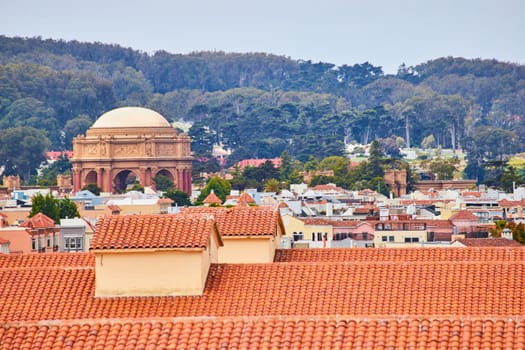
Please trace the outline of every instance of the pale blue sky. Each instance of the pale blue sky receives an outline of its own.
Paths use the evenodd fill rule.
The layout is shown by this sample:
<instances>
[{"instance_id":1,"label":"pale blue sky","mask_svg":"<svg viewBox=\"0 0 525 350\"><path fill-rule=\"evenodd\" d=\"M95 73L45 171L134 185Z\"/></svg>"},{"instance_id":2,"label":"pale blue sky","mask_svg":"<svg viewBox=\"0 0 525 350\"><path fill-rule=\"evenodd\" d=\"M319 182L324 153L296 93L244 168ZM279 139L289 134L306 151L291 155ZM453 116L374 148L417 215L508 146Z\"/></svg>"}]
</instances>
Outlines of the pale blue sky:
<instances>
[{"instance_id":1,"label":"pale blue sky","mask_svg":"<svg viewBox=\"0 0 525 350\"><path fill-rule=\"evenodd\" d=\"M338 65L361 63L367 61L384 69L388 73L395 73L400 64L414 65L442 56L459 56L469 58L495 58L500 60L525 64L525 0L359 0L267 0L261 1L239 0L199 0L185 1L151 0L145 1L125 0L0 0L0 34L11 36L39 36L46 38L113 43L151 53L157 50L164 50L174 53L208 50L219 50L229 52L264 52L287 56L291 58L334 63Z\"/></svg>"}]
</instances>

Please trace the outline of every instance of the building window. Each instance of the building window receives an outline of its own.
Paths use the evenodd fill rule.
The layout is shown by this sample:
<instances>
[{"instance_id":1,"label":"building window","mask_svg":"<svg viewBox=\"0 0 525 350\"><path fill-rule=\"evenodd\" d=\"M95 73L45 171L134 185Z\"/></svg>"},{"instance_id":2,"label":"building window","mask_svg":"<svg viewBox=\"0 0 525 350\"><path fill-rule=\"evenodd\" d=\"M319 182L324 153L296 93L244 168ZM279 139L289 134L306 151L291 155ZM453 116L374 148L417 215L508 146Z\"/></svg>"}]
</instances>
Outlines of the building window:
<instances>
[{"instance_id":1,"label":"building window","mask_svg":"<svg viewBox=\"0 0 525 350\"><path fill-rule=\"evenodd\" d=\"M406 242L404 243L415 243L419 242L419 237L405 237L404 241Z\"/></svg>"},{"instance_id":2,"label":"building window","mask_svg":"<svg viewBox=\"0 0 525 350\"><path fill-rule=\"evenodd\" d=\"M68 237L70 238L65 238L65 251L82 251L83 249L83 242L81 237Z\"/></svg>"},{"instance_id":3,"label":"building window","mask_svg":"<svg viewBox=\"0 0 525 350\"><path fill-rule=\"evenodd\" d=\"M31 240L31 249L33 250L37 250L37 243L36 238L33 237Z\"/></svg>"},{"instance_id":4,"label":"building window","mask_svg":"<svg viewBox=\"0 0 525 350\"><path fill-rule=\"evenodd\" d=\"M293 241L296 241L303 240L303 233L301 232L293 232Z\"/></svg>"},{"instance_id":5,"label":"building window","mask_svg":"<svg viewBox=\"0 0 525 350\"><path fill-rule=\"evenodd\" d=\"M382 242L387 242L388 241L388 237L386 236L382 236L381 239L382 237Z\"/></svg>"},{"instance_id":6,"label":"building window","mask_svg":"<svg viewBox=\"0 0 525 350\"><path fill-rule=\"evenodd\" d=\"M389 242L394 242L394 236L389 236Z\"/></svg>"},{"instance_id":7,"label":"building window","mask_svg":"<svg viewBox=\"0 0 525 350\"><path fill-rule=\"evenodd\" d=\"M51 239L50 235L47 235L46 244L47 242L47 248L50 248L51 246Z\"/></svg>"},{"instance_id":8,"label":"building window","mask_svg":"<svg viewBox=\"0 0 525 350\"><path fill-rule=\"evenodd\" d=\"M317 241L322 241L323 239L322 233L320 232L318 232L317 235Z\"/></svg>"}]
</instances>

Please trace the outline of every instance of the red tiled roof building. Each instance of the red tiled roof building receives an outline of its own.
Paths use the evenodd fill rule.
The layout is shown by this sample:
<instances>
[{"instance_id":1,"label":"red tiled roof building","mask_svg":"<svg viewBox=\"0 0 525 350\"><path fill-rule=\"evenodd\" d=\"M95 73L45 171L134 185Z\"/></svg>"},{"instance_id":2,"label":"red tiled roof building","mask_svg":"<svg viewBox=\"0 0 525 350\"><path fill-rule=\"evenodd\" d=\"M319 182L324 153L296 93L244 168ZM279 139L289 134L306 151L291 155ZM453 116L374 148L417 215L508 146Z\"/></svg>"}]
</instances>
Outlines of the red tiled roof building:
<instances>
[{"instance_id":1,"label":"red tiled roof building","mask_svg":"<svg viewBox=\"0 0 525 350\"><path fill-rule=\"evenodd\" d=\"M493 247L489 248L310 249L306 250L277 250L274 263L256 264L211 264L202 296L147 296L95 297L96 276L93 253L14 256L0 256L0 348L64 349L69 348L121 348L138 349L153 348L202 349L242 348L259 349L338 349L343 348L398 349L460 349L525 349L525 249L521 247ZM127 220L120 216L100 223L105 235L94 239L94 247L114 249L115 254L122 254L127 245L153 250L166 244L173 247L200 244L201 234L182 243L173 243L169 230L172 225L174 232L182 232L192 226L187 218L144 217ZM240 208L223 211L220 207L213 216L219 231L236 233L239 229L254 227L253 232L264 232L262 222L254 208ZM228 228L231 210L242 210L245 217L232 228Z\"/></svg>"}]
</instances>

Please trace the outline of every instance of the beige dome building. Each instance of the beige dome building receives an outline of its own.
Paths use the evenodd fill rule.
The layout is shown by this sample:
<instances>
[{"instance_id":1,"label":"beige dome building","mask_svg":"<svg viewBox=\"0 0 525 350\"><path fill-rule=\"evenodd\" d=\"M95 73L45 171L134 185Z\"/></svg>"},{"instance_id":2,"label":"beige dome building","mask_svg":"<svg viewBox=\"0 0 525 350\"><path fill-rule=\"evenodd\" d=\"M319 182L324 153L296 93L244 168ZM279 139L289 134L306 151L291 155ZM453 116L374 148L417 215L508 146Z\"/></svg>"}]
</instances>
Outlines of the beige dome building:
<instances>
[{"instance_id":1,"label":"beige dome building","mask_svg":"<svg viewBox=\"0 0 525 350\"><path fill-rule=\"evenodd\" d=\"M75 192L89 184L95 184L104 192L120 192L137 179L142 186L154 186L154 178L158 175L164 175L171 179L176 187L184 192L191 193L191 167L190 140L189 136L177 132L163 116L153 110L137 107L124 107L112 110L101 115L87 132L85 136L79 135L73 139L73 156L71 160L73 168L73 183Z\"/></svg>"}]
</instances>

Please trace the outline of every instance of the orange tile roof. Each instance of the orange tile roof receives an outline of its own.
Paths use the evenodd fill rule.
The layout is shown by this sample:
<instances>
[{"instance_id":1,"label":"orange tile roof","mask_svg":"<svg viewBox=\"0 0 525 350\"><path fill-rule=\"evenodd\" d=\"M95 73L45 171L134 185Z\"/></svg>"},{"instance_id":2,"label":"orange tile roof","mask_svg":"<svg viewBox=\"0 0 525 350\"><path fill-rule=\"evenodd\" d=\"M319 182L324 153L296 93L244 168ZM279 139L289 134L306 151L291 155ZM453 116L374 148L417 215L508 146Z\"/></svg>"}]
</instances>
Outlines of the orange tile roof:
<instances>
[{"instance_id":1,"label":"orange tile roof","mask_svg":"<svg viewBox=\"0 0 525 350\"><path fill-rule=\"evenodd\" d=\"M95 258L94 254L88 253L61 253L43 254L36 253L32 254L24 254L18 255L0 256L0 269L21 269L44 268L51 269L74 268L92 267L95 263Z\"/></svg>"},{"instance_id":2,"label":"orange tile roof","mask_svg":"<svg viewBox=\"0 0 525 350\"><path fill-rule=\"evenodd\" d=\"M21 225L20 223L20 227L24 227L33 229L46 228L55 227L55 223L54 220L42 213L38 213L31 218L27 218Z\"/></svg>"},{"instance_id":3,"label":"orange tile roof","mask_svg":"<svg viewBox=\"0 0 525 350\"><path fill-rule=\"evenodd\" d=\"M444 251L454 251L457 259L389 261L380 257L387 249L368 249L379 255L369 261L275 263L271 264L212 264L202 297L128 297L94 298L95 272L93 266L54 268L32 268L33 264L27 264L27 268L0 269L0 324L49 320L71 320L173 317L365 317L389 318L393 315L408 317L468 318L481 317L523 318L525 314L525 294L523 248L452 248ZM475 262L470 256L475 254L499 257ZM428 248L413 248L413 251L424 251Z\"/></svg>"},{"instance_id":4,"label":"orange tile roof","mask_svg":"<svg viewBox=\"0 0 525 350\"><path fill-rule=\"evenodd\" d=\"M212 191L203 201L204 204L221 204L222 202L222 200Z\"/></svg>"},{"instance_id":5,"label":"orange tile roof","mask_svg":"<svg viewBox=\"0 0 525 350\"><path fill-rule=\"evenodd\" d=\"M116 211L120 212L121 210L121 208L117 205L108 205L108 209L112 211L112 212L116 212Z\"/></svg>"},{"instance_id":6,"label":"orange tile roof","mask_svg":"<svg viewBox=\"0 0 525 350\"><path fill-rule=\"evenodd\" d=\"M456 220L466 220L479 221L479 218L468 210L461 210L450 217L449 220L453 221Z\"/></svg>"},{"instance_id":7,"label":"orange tile roof","mask_svg":"<svg viewBox=\"0 0 525 350\"><path fill-rule=\"evenodd\" d=\"M468 247L525 247L516 241L503 238L466 238L464 239L457 239L457 241L463 244Z\"/></svg>"},{"instance_id":8,"label":"orange tile roof","mask_svg":"<svg viewBox=\"0 0 525 350\"><path fill-rule=\"evenodd\" d=\"M502 200L498 202L498 203L500 207L508 208L517 207L525 207L525 199L523 199L519 201L512 201L505 199Z\"/></svg>"},{"instance_id":9,"label":"orange tile roof","mask_svg":"<svg viewBox=\"0 0 525 350\"><path fill-rule=\"evenodd\" d=\"M171 204L175 202L172 199L168 198L161 198L158 200L158 204Z\"/></svg>"},{"instance_id":10,"label":"orange tile roof","mask_svg":"<svg viewBox=\"0 0 525 350\"><path fill-rule=\"evenodd\" d=\"M196 215L158 214L156 215L140 215L106 216L99 219L91 245L91 249L95 250L100 249L150 248L203 248L207 246L210 236L215 228L215 224L213 217L205 215Z\"/></svg>"},{"instance_id":11,"label":"orange tile roof","mask_svg":"<svg viewBox=\"0 0 525 350\"><path fill-rule=\"evenodd\" d=\"M10 243L10 241L1 237L0 238L0 244L5 244Z\"/></svg>"},{"instance_id":12,"label":"orange tile roof","mask_svg":"<svg viewBox=\"0 0 525 350\"><path fill-rule=\"evenodd\" d=\"M344 192L343 188L330 184L324 184L320 185L317 185L312 188L315 191L329 191Z\"/></svg>"},{"instance_id":13,"label":"orange tile roof","mask_svg":"<svg viewBox=\"0 0 525 350\"><path fill-rule=\"evenodd\" d=\"M444 248L398 248L394 249L388 248L351 248L309 249L280 249L276 250L274 262L294 262L321 263L328 262L332 263L339 262L353 262L357 263L364 262L412 263L417 262L437 263L442 261L455 262L465 262L480 263L488 261L494 262L525 261L525 247L521 246L517 248L513 247L473 248L457 248L452 249Z\"/></svg>"},{"instance_id":14,"label":"orange tile roof","mask_svg":"<svg viewBox=\"0 0 525 350\"><path fill-rule=\"evenodd\" d=\"M274 236L277 226L280 226L283 233L282 221L278 210L274 207L243 207L227 208L189 207L187 208L181 208L181 213L186 214L206 213L214 216L220 235L225 237L232 236Z\"/></svg>"},{"instance_id":15,"label":"orange tile roof","mask_svg":"<svg viewBox=\"0 0 525 350\"><path fill-rule=\"evenodd\" d=\"M246 203L255 203L255 200L251 197L249 193L245 192L243 192L239 197L238 201L244 201Z\"/></svg>"},{"instance_id":16,"label":"orange tile roof","mask_svg":"<svg viewBox=\"0 0 525 350\"><path fill-rule=\"evenodd\" d=\"M60 324L6 325L0 328L0 348L5 349L29 348L34 349L148 349L362 349L477 349L523 349L525 345L525 324L524 320L504 319L460 319L456 318L434 319L429 318L409 319L311 319L276 318L264 319L222 319L116 321L91 322Z\"/></svg>"}]
</instances>

